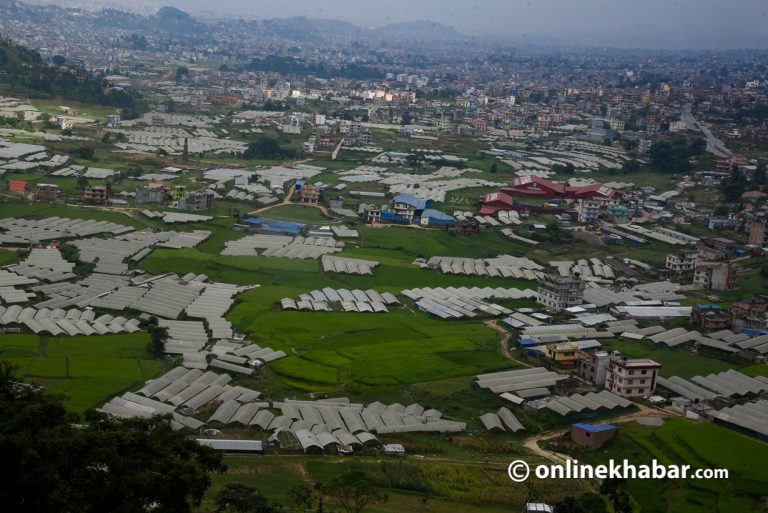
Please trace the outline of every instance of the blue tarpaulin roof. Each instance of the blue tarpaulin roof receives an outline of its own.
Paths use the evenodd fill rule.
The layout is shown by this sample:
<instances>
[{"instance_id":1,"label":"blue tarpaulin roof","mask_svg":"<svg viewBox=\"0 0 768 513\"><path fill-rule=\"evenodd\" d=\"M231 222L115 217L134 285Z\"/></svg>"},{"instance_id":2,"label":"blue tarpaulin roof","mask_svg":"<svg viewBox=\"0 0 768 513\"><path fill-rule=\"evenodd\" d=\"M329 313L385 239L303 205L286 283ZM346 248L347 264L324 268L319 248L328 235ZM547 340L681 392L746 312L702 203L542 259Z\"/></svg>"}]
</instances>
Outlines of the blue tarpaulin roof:
<instances>
[{"instance_id":1,"label":"blue tarpaulin roof","mask_svg":"<svg viewBox=\"0 0 768 513\"><path fill-rule=\"evenodd\" d=\"M253 225L260 226L260 231L267 233L282 233L295 235L301 233L305 225L298 223L283 221L276 221L260 218L249 218L244 220L245 223Z\"/></svg>"},{"instance_id":2,"label":"blue tarpaulin roof","mask_svg":"<svg viewBox=\"0 0 768 513\"><path fill-rule=\"evenodd\" d=\"M592 433L602 432L603 431L616 429L616 427L610 424L592 425L585 423L577 423L572 425L572 427L580 429Z\"/></svg>"},{"instance_id":3,"label":"blue tarpaulin roof","mask_svg":"<svg viewBox=\"0 0 768 513\"><path fill-rule=\"evenodd\" d=\"M423 209L428 207L429 201L407 194L396 195L392 200L396 203L404 203L417 209Z\"/></svg>"},{"instance_id":4,"label":"blue tarpaulin roof","mask_svg":"<svg viewBox=\"0 0 768 513\"><path fill-rule=\"evenodd\" d=\"M455 218L438 210L432 209L425 209L422 213L422 218L426 217L444 221L455 221Z\"/></svg>"},{"instance_id":5,"label":"blue tarpaulin roof","mask_svg":"<svg viewBox=\"0 0 768 513\"><path fill-rule=\"evenodd\" d=\"M275 221L273 222L269 222L268 226L266 226L260 231L268 233L276 233L299 234L305 226L302 224L297 223L282 221Z\"/></svg>"}]
</instances>

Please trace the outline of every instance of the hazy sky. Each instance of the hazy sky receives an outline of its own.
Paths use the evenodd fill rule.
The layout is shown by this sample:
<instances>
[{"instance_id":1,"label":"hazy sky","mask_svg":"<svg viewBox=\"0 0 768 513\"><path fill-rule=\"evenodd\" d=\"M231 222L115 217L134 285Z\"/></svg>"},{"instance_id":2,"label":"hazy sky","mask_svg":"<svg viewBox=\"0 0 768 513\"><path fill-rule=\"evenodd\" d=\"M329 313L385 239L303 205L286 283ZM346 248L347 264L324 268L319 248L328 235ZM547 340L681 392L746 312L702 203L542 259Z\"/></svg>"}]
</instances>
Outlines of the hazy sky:
<instances>
[{"instance_id":1,"label":"hazy sky","mask_svg":"<svg viewBox=\"0 0 768 513\"><path fill-rule=\"evenodd\" d=\"M129 0L80 0L80 4L158 5L170 5L195 13L206 11L249 17L265 17L302 16L345 20L367 26L378 26L406 20L431 20L451 25L469 34L500 34L539 36L557 36L566 43L571 36L608 42L620 40L654 43L673 41L680 47L729 47L752 46L768 47L768 0L466 0L269 0L136 0L134 4Z\"/></svg>"}]
</instances>

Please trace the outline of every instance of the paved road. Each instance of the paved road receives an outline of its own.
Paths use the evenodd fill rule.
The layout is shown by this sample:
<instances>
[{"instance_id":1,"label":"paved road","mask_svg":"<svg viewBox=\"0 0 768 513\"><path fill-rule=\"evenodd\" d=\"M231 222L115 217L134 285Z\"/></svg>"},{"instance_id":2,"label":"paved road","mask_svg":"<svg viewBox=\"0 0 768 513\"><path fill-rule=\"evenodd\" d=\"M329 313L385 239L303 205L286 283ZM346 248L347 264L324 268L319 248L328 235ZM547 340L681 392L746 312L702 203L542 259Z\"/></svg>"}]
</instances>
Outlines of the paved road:
<instances>
[{"instance_id":1,"label":"paved road","mask_svg":"<svg viewBox=\"0 0 768 513\"><path fill-rule=\"evenodd\" d=\"M343 142L343 138L338 144L332 153L331 158L331 160L336 160L339 153L342 148Z\"/></svg>"},{"instance_id":2,"label":"paved road","mask_svg":"<svg viewBox=\"0 0 768 513\"><path fill-rule=\"evenodd\" d=\"M695 119L691 113L691 104L686 104L683 109L681 117L686 124L688 130L700 130L704 136L707 143L706 151L717 156L726 157L730 157L732 153L727 149L723 142L716 138L707 127L695 120Z\"/></svg>"}]
</instances>

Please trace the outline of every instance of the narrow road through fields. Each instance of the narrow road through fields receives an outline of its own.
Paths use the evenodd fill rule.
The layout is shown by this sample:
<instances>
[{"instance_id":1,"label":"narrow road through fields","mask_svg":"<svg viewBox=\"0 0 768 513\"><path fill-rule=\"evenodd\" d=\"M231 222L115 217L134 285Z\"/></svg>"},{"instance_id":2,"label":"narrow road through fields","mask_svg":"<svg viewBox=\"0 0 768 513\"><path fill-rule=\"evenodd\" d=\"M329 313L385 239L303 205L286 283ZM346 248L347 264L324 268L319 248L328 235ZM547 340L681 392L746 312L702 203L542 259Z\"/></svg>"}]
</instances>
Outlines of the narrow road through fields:
<instances>
[{"instance_id":1,"label":"narrow road through fields","mask_svg":"<svg viewBox=\"0 0 768 513\"><path fill-rule=\"evenodd\" d=\"M492 320L487 320L483 323L492 329L497 332L503 335L503 336L499 343L500 345L500 350L503 356L508 359L527 367L531 367L531 365L525 363L520 361L513 357L509 349L509 341L511 338L511 334L498 325Z\"/></svg>"},{"instance_id":2,"label":"narrow road through fields","mask_svg":"<svg viewBox=\"0 0 768 513\"><path fill-rule=\"evenodd\" d=\"M573 459L568 455L544 449L539 446L539 442L562 436L568 432L570 428L563 428L545 433L528 438L523 442L524 446L532 452L556 463L563 463ZM631 422L641 418L662 418L679 417L680 415L670 411L651 408L640 404L636 404L640 410L609 420L611 424Z\"/></svg>"},{"instance_id":3,"label":"narrow road through fields","mask_svg":"<svg viewBox=\"0 0 768 513\"><path fill-rule=\"evenodd\" d=\"M314 205L302 203L294 203L291 198L295 192L295 184L290 187L290 188L283 200L279 203L263 207L248 213L251 215L268 211L273 208L288 205L297 205L319 209L323 215L333 218L326 207L322 205Z\"/></svg>"}]
</instances>

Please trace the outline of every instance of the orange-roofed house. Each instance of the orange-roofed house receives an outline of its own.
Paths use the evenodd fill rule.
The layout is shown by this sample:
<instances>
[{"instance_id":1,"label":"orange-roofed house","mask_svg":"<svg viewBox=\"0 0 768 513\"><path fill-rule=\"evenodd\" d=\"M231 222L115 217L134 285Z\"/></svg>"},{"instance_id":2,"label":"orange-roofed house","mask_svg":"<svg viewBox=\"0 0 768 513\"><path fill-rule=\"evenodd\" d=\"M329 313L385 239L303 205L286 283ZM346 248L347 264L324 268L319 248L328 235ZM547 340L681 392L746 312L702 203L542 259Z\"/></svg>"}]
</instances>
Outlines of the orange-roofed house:
<instances>
[{"instance_id":1,"label":"orange-roofed house","mask_svg":"<svg viewBox=\"0 0 768 513\"><path fill-rule=\"evenodd\" d=\"M11 193L22 193L22 194L26 193L27 182L23 180L10 180L9 187Z\"/></svg>"}]
</instances>

